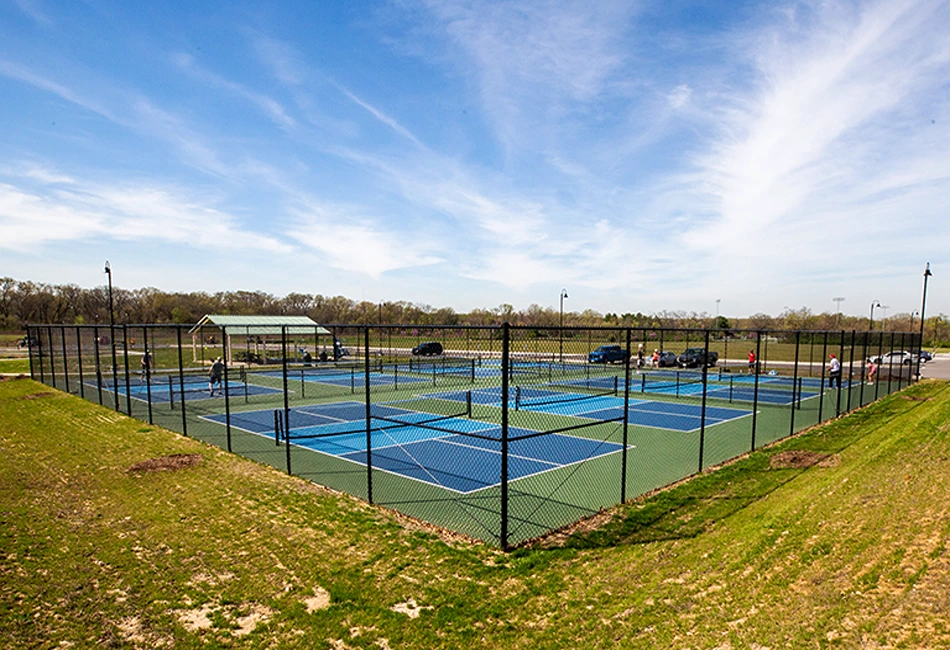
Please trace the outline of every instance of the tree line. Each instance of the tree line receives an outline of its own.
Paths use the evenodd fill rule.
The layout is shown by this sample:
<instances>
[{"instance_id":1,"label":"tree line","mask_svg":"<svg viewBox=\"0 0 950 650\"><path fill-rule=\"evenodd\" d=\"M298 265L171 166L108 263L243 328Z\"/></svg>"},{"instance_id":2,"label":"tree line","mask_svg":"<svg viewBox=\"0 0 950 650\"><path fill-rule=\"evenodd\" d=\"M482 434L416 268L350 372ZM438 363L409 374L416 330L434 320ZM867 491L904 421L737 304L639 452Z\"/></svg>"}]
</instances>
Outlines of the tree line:
<instances>
[{"instance_id":1,"label":"tree line","mask_svg":"<svg viewBox=\"0 0 950 650\"><path fill-rule=\"evenodd\" d=\"M344 296L328 296L293 292L281 297L261 291L187 292L167 292L151 287L131 290L113 287L113 306L116 323L196 323L204 314L259 315L305 315L322 324L402 324L422 327L437 325L498 325L504 322L538 328L558 327L562 323L559 309L533 304L519 311L508 303L460 314L450 307L437 307L404 301L356 301ZM648 314L638 312L602 314L593 310L563 312L563 325L570 327L622 326L647 329L712 328L723 332L757 330L867 330L870 319L827 312L818 314L805 307L798 309L788 309L776 316L760 313L741 318L713 317L704 312L664 311ZM20 331L28 323L92 324L109 322L109 296L107 287L82 288L74 284L53 285L0 277L0 331ZM918 331L920 323L912 314L894 314L874 322L875 330ZM925 340L950 341L950 320L943 314L927 318Z\"/></svg>"}]
</instances>

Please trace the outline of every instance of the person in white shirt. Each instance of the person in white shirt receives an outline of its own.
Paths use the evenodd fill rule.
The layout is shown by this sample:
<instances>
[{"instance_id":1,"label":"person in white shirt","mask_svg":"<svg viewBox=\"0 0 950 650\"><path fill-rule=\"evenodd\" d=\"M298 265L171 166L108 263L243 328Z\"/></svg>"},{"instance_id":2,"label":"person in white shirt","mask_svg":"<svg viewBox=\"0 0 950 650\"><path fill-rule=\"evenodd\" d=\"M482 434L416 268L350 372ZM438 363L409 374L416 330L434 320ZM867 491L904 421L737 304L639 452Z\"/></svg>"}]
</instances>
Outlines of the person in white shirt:
<instances>
[{"instance_id":1,"label":"person in white shirt","mask_svg":"<svg viewBox=\"0 0 950 650\"><path fill-rule=\"evenodd\" d=\"M840 390L841 386L841 365L834 353L830 353L829 372L829 388L833 388L837 385Z\"/></svg>"}]
</instances>

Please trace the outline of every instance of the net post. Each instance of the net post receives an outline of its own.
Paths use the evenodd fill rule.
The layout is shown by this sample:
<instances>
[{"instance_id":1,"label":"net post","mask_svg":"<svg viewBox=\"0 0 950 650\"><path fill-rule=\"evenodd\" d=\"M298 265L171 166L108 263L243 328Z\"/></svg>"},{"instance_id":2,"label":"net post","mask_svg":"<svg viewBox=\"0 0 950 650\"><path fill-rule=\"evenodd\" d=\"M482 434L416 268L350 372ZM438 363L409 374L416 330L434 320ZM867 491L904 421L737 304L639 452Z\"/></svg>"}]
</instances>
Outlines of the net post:
<instances>
[{"instance_id":1,"label":"net post","mask_svg":"<svg viewBox=\"0 0 950 650\"><path fill-rule=\"evenodd\" d=\"M300 372L301 394L301 398L305 400L305 373L303 368L301 368Z\"/></svg>"},{"instance_id":2,"label":"net post","mask_svg":"<svg viewBox=\"0 0 950 650\"><path fill-rule=\"evenodd\" d=\"M510 363L510 325L506 320L502 325L502 381L501 446L501 502L500 506L501 516L500 545L503 551L509 550L508 539L508 444L509 414L508 393L509 383L508 374Z\"/></svg>"},{"instance_id":3,"label":"net post","mask_svg":"<svg viewBox=\"0 0 950 650\"><path fill-rule=\"evenodd\" d=\"M280 447L280 438L279 434L280 430L280 409L275 409L273 413L274 419L274 432L275 446Z\"/></svg>"},{"instance_id":4,"label":"net post","mask_svg":"<svg viewBox=\"0 0 950 650\"><path fill-rule=\"evenodd\" d=\"M640 391L641 393L645 393L646 376L645 374L641 374L640 378L640 382L641 386ZM627 364L629 368L629 358Z\"/></svg>"},{"instance_id":5,"label":"net post","mask_svg":"<svg viewBox=\"0 0 950 650\"><path fill-rule=\"evenodd\" d=\"M521 387L516 385L515 390L515 403L514 410L519 410L521 401Z\"/></svg>"},{"instance_id":6,"label":"net post","mask_svg":"<svg viewBox=\"0 0 950 650\"><path fill-rule=\"evenodd\" d=\"M184 370L181 325L177 325L176 328L177 339L178 359L179 382L180 388L183 435L187 436L186 401L184 383Z\"/></svg>"},{"instance_id":7,"label":"net post","mask_svg":"<svg viewBox=\"0 0 950 650\"><path fill-rule=\"evenodd\" d=\"M364 388L365 398L365 433L366 455L367 479L367 501L373 505L372 460L371 431L371 403L370 380L369 347L370 332L368 325L364 330L364 364L365 384Z\"/></svg>"},{"instance_id":8,"label":"net post","mask_svg":"<svg viewBox=\"0 0 950 650\"><path fill-rule=\"evenodd\" d=\"M701 417L699 455L699 467L698 472L701 473L703 469L704 455L705 432L707 401L708 371L708 363L706 358L709 350L710 333L708 329L705 330L705 350L703 359L702 380L703 390L702 394Z\"/></svg>"},{"instance_id":9,"label":"net post","mask_svg":"<svg viewBox=\"0 0 950 650\"><path fill-rule=\"evenodd\" d=\"M475 360L474 358L470 360L471 364L471 383L475 383L476 374L475 367Z\"/></svg>"},{"instance_id":10,"label":"net post","mask_svg":"<svg viewBox=\"0 0 950 650\"><path fill-rule=\"evenodd\" d=\"M733 404L734 388L734 377L730 375L729 390L729 402Z\"/></svg>"},{"instance_id":11,"label":"net post","mask_svg":"<svg viewBox=\"0 0 950 650\"><path fill-rule=\"evenodd\" d=\"M467 390L466 393L466 416L470 418L472 417L472 390Z\"/></svg>"}]
</instances>

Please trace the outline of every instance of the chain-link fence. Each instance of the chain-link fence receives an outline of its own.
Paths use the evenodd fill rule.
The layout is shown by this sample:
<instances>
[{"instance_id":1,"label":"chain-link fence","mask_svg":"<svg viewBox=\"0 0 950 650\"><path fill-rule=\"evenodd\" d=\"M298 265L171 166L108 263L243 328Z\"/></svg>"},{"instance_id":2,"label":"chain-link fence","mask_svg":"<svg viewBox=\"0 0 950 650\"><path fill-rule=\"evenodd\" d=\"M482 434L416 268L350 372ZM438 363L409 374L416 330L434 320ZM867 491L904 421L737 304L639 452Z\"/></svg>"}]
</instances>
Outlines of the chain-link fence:
<instances>
[{"instance_id":1,"label":"chain-link fence","mask_svg":"<svg viewBox=\"0 0 950 650\"><path fill-rule=\"evenodd\" d=\"M109 326L30 325L32 377L56 388L430 523L507 548L568 526L605 508L672 483L861 406L917 380L920 339L914 333L837 331L722 332L710 330L513 327L420 328L411 326L245 327L133 325Z\"/></svg>"}]
</instances>

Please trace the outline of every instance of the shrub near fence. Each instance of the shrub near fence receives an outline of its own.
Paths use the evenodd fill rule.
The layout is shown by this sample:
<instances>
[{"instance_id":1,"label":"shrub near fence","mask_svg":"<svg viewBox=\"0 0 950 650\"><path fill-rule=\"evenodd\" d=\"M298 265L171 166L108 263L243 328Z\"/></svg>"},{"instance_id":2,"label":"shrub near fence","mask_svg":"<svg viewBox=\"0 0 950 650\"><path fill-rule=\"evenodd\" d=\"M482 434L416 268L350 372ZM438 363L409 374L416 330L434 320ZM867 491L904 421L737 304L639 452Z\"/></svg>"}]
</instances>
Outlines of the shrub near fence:
<instances>
[{"instance_id":1,"label":"shrub near fence","mask_svg":"<svg viewBox=\"0 0 950 650\"><path fill-rule=\"evenodd\" d=\"M30 373L37 380L137 418L171 429L399 512L507 549L571 524L608 507L669 484L868 403L917 379L914 364L881 368L873 384L866 373L866 359L894 350L918 350L919 338L911 332L734 332L736 337L716 339L713 330L540 329L506 326L409 329L403 326L328 326L330 336L302 328L284 327L263 336L242 328L143 325L97 326L30 325L26 334L38 343L30 349ZM698 367L654 366L653 350L680 353L690 347L717 353L715 364ZM631 351L616 363L589 363L589 353L604 344ZM441 342L442 354L415 356L411 349L425 341ZM832 353L842 364L841 380L831 387L827 361ZM213 364L220 357L219 382L210 383Z\"/></svg>"}]
</instances>

